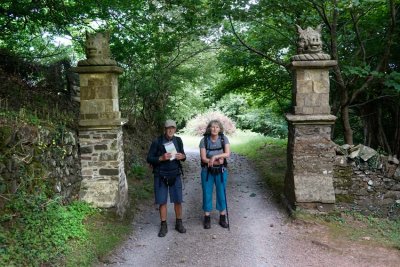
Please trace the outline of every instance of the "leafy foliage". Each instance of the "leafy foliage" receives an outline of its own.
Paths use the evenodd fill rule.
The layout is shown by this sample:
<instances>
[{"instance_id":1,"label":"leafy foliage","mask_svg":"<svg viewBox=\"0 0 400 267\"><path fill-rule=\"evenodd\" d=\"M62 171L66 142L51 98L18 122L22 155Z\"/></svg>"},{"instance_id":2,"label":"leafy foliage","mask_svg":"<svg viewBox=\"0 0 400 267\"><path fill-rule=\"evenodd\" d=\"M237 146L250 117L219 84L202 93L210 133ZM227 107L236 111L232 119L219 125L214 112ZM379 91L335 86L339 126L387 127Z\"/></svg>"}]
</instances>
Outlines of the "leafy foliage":
<instances>
[{"instance_id":1,"label":"leafy foliage","mask_svg":"<svg viewBox=\"0 0 400 267\"><path fill-rule=\"evenodd\" d=\"M72 239L81 240L87 238L87 233L82 223L85 217L97 211L88 204L80 202L74 202L67 206L63 206L59 200L55 199L50 199L44 194L40 192L36 194L28 194L24 192L20 192L14 195L12 199L1 214L0 219L2 231L0 238L3 244L0 249L0 264L5 266L16 265L20 266L33 265L37 266L55 259L63 253L67 247L67 242Z\"/></svg>"}]
</instances>

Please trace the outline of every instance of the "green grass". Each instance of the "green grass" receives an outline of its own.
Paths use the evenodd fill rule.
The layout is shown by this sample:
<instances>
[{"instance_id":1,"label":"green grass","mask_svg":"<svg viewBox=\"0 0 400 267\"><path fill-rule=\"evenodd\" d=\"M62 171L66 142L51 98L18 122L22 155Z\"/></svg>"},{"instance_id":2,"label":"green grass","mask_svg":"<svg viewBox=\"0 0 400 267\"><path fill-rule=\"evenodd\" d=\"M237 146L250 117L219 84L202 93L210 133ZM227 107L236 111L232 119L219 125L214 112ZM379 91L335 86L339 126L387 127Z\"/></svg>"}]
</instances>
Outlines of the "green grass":
<instances>
[{"instance_id":1,"label":"green grass","mask_svg":"<svg viewBox=\"0 0 400 267\"><path fill-rule=\"evenodd\" d=\"M89 238L83 242L70 242L70 248L63 259L66 266L92 266L96 261L105 259L111 251L112 251L126 239L132 232L132 220L136 212L137 203L140 201L147 201L152 197L153 189L152 179L147 179L144 177L151 177L150 169L135 163L127 173L128 189L128 193L130 201L130 205L124 218L117 217L114 210L105 210L92 216L88 217L84 224L87 230Z\"/></svg>"},{"instance_id":2,"label":"green grass","mask_svg":"<svg viewBox=\"0 0 400 267\"><path fill-rule=\"evenodd\" d=\"M391 220L384 218L378 218L370 216L366 216L356 212L341 212L335 211L325 214L311 214L301 210L299 210L294 213L294 217L300 220L319 223L328 227L331 237L339 239L345 239L357 242L365 242L366 239L370 243L374 243L380 246L392 247L400 250L400 219L395 220Z\"/></svg>"},{"instance_id":3,"label":"green grass","mask_svg":"<svg viewBox=\"0 0 400 267\"><path fill-rule=\"evenodd\" d=\"M253 161L263 177L264 181L272 190L274 198L279 201L284 188L284 180L286 169L286 140L282 139L267 137L259 134L248 132L242 132L232 138L231 147L232 152L238 153L247 157Z\"/></svg>"},{"instance_id":4,"label":"green grass","mask_svg":"<svg viewBox=\"0 0 400 267\"><path fill-rule=\"evenodd\" d=\"M69 249L63 259L65 266L90 266L98 260L101 260L108 255L108 253L121 244L132 231L131 217L122 219L116 216L114 211L103 210L103 211L92 216L87 219L84 224L89 234L88 239L81 242L70 242Z\"/></svg>"}]
</instances>

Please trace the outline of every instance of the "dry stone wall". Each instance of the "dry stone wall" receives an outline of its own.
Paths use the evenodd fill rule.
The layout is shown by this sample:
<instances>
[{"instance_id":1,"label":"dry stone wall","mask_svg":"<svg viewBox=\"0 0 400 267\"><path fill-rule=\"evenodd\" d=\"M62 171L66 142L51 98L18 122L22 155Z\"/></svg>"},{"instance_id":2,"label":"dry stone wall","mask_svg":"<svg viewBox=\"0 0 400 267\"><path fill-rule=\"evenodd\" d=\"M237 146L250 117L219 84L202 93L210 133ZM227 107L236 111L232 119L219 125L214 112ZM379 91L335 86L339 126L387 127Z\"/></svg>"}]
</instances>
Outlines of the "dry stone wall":
<instances>
[{"instance_id":1,"label":"dry stone wall","mask_svg":"<svg viewBox=\"0 0 400 267\"><path fill-rule=\"evenodd\" d=\"M345 145L336 149L337 154L334 167L334 184L337 206L340 208L353 210L361 212L365 214L370 214L383 217L396 218L400 217L400 170L399 161L395 158L381 155L374 150L368 147L360 145L353 147Z\"/></svg>"},{"instance_id":2,"label":"dry stone wall","mask_svg":"<svg viewBox=\"0 0 400 267\"><path fill-rule=\"evenodd\" d=\"M0 193L5 194L12 194L18 192L18 190L34 190L34 188L43 185L49 187L50 191L61 196L64 202L69 202L78 197L81 180L80 164L77 141L77 137L75 132L67 129L58 129L32 126L27 124L19 125L14 124L12 125L3 124L1 128L1 153L3 157L0 160Z\"/></svg>"}]
</instances>

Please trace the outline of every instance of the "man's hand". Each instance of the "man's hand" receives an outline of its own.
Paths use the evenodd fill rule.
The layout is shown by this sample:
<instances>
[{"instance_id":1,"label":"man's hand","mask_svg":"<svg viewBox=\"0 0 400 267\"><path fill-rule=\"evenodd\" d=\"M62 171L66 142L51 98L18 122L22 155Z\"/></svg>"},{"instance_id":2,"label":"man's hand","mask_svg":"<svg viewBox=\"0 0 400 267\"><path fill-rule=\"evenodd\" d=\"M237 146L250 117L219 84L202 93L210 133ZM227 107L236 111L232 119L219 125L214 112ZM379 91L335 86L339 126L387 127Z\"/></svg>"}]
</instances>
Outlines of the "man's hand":
<instances>
[{"instance_id":1,"label":"man's hand","mask_svg":"<svg viewBox=\"0 0 400 267\"><path fill-rule=\"evenodd\" d=\"M164 153L163 155L159 157L159 161L163 161L170 160L170 159L172 156L172 154L170 153Z\"/></svg>"},{"instance_id":2,"label":"man's hand","mask_svg":"<svg viewBox=\"0 0 400 267\"><path fill-rule=\"evenodd\" d=\"M185 159L186 155L185 157L185 154L181 153L177 153L176 152L175 157L177 160L181 160Z\"/></svg>"}]
</instances>

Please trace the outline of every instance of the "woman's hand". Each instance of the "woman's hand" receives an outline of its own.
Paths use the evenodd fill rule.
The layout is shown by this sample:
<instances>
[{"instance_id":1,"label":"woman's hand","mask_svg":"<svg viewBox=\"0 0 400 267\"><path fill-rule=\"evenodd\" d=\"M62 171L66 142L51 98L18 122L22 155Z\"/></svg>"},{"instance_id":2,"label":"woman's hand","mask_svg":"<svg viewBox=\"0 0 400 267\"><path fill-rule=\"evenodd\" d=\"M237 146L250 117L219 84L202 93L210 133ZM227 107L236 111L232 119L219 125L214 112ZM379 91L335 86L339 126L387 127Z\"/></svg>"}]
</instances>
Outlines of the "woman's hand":
<instances>
[{"instance_id":1,"label":"woman's hand","mask_svg":"<svg viewBox=\"0 0 400 267\"><path fill-rule=\"evenodd\" d=\"M209 167L211 167L215 165L213 164L220 165L224 163L224 158L219 158L216 156L212 156L209 161L208 164Z\"/></svg>"}]
</instances>

